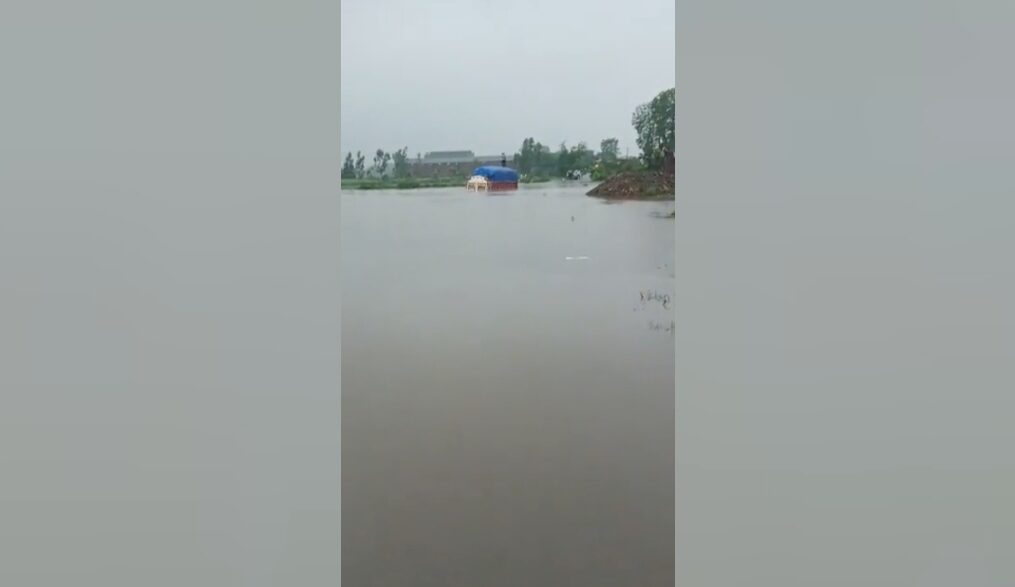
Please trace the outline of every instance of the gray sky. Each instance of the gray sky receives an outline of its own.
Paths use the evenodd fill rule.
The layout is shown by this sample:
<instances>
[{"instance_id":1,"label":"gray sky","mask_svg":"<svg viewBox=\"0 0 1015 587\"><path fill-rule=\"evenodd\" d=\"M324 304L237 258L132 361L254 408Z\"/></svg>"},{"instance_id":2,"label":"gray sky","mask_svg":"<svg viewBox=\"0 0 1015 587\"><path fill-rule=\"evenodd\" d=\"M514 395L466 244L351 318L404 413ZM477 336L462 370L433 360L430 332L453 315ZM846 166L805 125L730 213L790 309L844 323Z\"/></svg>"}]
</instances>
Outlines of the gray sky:
<instances>
[{"instance_id":1,"label":"gray sky","mask_svg":"<svg viewBox=\"0 0 1015 587\"><path fill-rule=\"evenodd\" d=\"M369 153L408 146L410 155L426 151L468 149L480 154L513 153L528 135L555 148L562 140L571 145L583 140L597 150L601 138L618 137L621 151L637 152L630 120L634 108L674 84L674 0L516 0L495 2L490 0L342 0L342 149Z\"/></svg>"}]
</instances>

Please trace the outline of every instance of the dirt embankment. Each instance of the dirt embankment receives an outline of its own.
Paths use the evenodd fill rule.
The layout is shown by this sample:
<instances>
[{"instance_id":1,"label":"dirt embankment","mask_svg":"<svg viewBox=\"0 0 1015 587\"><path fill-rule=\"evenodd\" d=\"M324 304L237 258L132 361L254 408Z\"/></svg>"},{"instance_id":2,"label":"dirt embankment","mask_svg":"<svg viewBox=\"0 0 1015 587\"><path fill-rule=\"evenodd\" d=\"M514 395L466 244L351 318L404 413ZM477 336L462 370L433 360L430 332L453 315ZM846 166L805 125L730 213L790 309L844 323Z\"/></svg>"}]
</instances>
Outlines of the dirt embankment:
<instances>
[{"instance_id":1,"label":"dirt embankment","mask_svg":"<svg viewBox=\"0 0 1015 587\"><path fill-rule=\"evenodd\" d=\"M586 194L586 195L610 199L645 200L674 200L675 175L664 171L635 171L633 172L623 172L607 179Z\"/></svg>"}]
</instances>

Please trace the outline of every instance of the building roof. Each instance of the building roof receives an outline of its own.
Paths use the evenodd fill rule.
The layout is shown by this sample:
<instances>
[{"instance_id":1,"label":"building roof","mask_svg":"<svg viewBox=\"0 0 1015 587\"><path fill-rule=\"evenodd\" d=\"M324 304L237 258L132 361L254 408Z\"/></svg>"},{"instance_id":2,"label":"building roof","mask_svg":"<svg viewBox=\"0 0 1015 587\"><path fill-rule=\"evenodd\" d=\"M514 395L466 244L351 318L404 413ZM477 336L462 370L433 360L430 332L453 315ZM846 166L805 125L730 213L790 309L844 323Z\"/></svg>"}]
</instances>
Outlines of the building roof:
<instances>
[{"instance_id":1,"label":"building roof","mask_svg":"<svg viewBox=\"0 0 1015 587\"><path fill-rule=\"evenodd\" d=\"M438 160L442 161L450 159L461 159L474 160L475 156L471 150L464 150L460 151L441 151L429 152L424 155L424 161Z\"/></svg>"},{"instance_id":2,"label":"building roof","mask_svg":"<svg viewBox=\"0 0 1015 587\"><path fill-rule=\"evenodd\" d=\"M503 158L512 159L512 156L506 155L496 155L476 156L471 150L463 150L461 151L444 151L428 152L421 158L415 158L412 162L426 164L449 164L474 163L478 162L483 163L499 163Z\"/></svg>"}]
</instances>

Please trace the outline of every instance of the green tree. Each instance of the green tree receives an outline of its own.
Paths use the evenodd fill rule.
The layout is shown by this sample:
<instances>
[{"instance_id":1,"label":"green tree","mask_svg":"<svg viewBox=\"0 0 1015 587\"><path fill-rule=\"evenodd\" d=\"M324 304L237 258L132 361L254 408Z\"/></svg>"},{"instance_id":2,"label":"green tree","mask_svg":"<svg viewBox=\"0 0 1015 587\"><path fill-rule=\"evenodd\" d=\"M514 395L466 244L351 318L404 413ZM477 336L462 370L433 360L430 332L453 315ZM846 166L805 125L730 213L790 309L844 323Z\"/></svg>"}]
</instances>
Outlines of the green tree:
<instances>
[{"instance_id":1,"label":"green tree","mask_svg":"<svg viewBox=\"0 0 1015 587\"><path fill-rule=\"evenodd\" d=\"M409 166L407 153L408 151L407 147L403 147L402 149L395 151L392 157L394 164L393 174L395 178L405 178L409 176L409 172L410 166Z\"/></svg>"},{"instance_id":2,"label":"green tree","mask_svg":"<svg viewBox=\"0 0 1015 587\"><path fill-rule=\"evenodd\" d=\"M642 152L642 159L647 168L654 169L662 168L667 162L672 160L674 150L675 124L675 87L659 93L651 102L638 106L632 117L632 123L637 133L637 143Z\"/></svg>"},{"instance_id":3,"label":"green tree","mask_svg":"<svg viewBox=\"0 0 1015 587\"><path fill-rule=\"evenodd\" d=\"M571 148L568 154L569 164L571 170L578 170L584 172L590 171L594 162L595 157L593 151L587 147L586 142L579 142L576 146Z\"/></svg>"},{"instance_id":4,"label":"green tree","mask_svg":"<svg viewBox=\"0 0 1015 587\"><path fill-rule=\"evenodd\" d=\"M539 142L534 143L530 142L529 167L529 174L536 176L550 176L556 174L557 161L556 156L552 153L548 147Z\"/></svg>"},{"instance_id":5,"label":"green tree","mask_svg":"<svg viewBox=\"0 0 1015 587\"><path fill-rule=\"evenodd\" d=\"M381 149L377 149L374 156L372 169L378 176L382 176L386 166L386 162L385 157L388 155Z\"/></svg>"},{"instance_id":6,"label":"green tree","mask_svg":"<svg viewBox=\"0 0 1015 587\"><path fill-rule=\"evenodd\" d=\"M351 152L346 155L341 171L341 179L352 179L356 177L356 172Z\"/></svg>"},{"instance_id":7,"label":"green tree","mask_svg":"<svg viewBox=\"0 0 1015 587\"><path fill-rule=\"evenodd\" d=\"M565 141L560 144L557 156L557 162L556 169L558 177L564 177L571 168L571 157Z\"/></svg>"},{"instance_id":8,"label":"green tree","mask_svg":"<svg viewBox=\"0 0 1015 587\"><path fill-rule=\"evenodd\" d=\"M515 155L515 162L520 173L524 175L530 174L534 171L536 162L536 144L534 139L530 137L523 140L520 152Z\"/></svg>"},{"instance_id":9,"label":"green tree","mask_svg":"<svg viewBox=\"0 0 1015 587\"><path fill-rule=\"evenodd\" d=\"M355 166L355 176L360 179L364 178L366 173L365 166L365 156L359 151L357 151L357 154Z\"/></svg>"},{"instance_id":10,"label":"green tree","mask_svg":"<svg viewBox=\"0 0 1015 587\"><path fill-rule=\"evenodd\" d=\"M616 162L619 156L619 144L618 139L613 138L602 139L600 146L600 159L604 164L608 165Z\"/></svg>"}]
</instances>

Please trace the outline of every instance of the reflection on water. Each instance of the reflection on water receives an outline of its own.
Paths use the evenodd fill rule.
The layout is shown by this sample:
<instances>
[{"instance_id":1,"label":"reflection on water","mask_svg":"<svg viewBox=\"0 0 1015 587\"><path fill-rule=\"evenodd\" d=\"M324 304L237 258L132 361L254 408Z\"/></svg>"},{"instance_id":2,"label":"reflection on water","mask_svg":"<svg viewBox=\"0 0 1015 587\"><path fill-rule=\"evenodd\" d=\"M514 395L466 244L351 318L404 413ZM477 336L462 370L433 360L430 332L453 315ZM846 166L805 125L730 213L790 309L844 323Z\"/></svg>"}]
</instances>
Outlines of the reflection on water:
<instances>
[{"instance_id":1,"label":"reflection on water","mask_svg":"<svg viewBox=\"0 0 1015 587\"><path fill-rule=\"evenodd\" d=\"M349 586L660 586L673 584L673 499L673 221L656 217L671 212L674 204L629 202L612 206L583 195L588 187L530 186L508 196L489 197L453 189L343 194L343 580Z\"/></svg>"}]
</instances>

